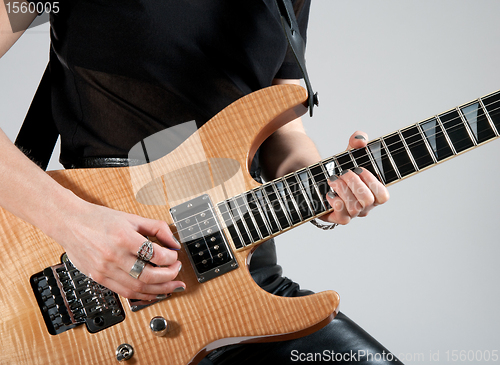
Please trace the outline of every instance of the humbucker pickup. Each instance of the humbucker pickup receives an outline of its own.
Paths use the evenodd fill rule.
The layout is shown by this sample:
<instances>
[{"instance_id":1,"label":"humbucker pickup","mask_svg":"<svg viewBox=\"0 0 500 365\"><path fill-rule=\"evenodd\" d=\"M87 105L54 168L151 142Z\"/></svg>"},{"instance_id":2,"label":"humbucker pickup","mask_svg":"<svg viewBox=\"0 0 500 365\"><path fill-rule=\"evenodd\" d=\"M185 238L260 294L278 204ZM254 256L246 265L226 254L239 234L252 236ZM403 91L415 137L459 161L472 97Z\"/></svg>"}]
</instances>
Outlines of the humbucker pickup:
<instances>
[{"instance_id":1,"label":"humbucker pickup","mask_svg":"<svg viewBox=\"0 0 500 365\"><path fill-rule=\"evenodd\" d=\"M196 273L198 281L201 283L221 275L238 267L238 263L234 257L220 224L211 201L208 195L205 194L170 209L171 214L180 240L187 252L191 263Z\"/></svg>"}]
</instances>

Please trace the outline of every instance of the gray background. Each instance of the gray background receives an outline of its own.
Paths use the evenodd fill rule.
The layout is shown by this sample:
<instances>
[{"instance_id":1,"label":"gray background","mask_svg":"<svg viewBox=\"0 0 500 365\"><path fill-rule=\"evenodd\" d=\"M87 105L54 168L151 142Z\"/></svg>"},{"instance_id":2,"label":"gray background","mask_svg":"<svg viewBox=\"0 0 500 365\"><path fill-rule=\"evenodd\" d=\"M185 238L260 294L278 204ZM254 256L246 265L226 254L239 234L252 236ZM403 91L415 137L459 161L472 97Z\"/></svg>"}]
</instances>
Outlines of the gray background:
<instances>
[{"instance_id":1,"label":"gray background","mask_svg":"<svg viewBox=\"0 0 500 365\"><path fill-rule=\"evenodd\" d=\"M439 355L439 363L451 363L452 351L500 351L499 338L500 316L497 307L500 298L497 236L499 196L498 192L500 143L495 141L390 187L391 199L387 204L372 211L369 217L355 219L346 227L337 227L333 232L323 232L308 224L285 234L278 240L279 254L286 275L316 291L334 289L341 295L341 309L408 364L428 363ZM304 117L305 125L324 157L341 152L346 146L348 137L357 129L365 130L373 139L499 89L500 77L497 67L500 63L499 27L500 2L492 0L348 1L315 0L312 7L307 56L309 72L314 88L319 92L321 105L316 109L314 118ZM46 24L29 30L7 55L0 60L0 126L14 139L47 61L48 29ZM51 168L59 168L56 161L52 161Z\"/></svg>"}]
</instances>

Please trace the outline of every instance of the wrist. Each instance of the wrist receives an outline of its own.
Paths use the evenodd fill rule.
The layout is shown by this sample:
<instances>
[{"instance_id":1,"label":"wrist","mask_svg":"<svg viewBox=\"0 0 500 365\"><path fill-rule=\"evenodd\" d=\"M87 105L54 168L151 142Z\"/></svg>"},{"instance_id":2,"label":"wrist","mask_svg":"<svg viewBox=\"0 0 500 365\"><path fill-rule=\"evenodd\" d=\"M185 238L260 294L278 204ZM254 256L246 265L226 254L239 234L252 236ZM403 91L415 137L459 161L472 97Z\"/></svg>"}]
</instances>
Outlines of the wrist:
<instances>
[{"instance_id":1,"label":"wrist","mask_svg":"<svg viewBox=\"0 0 500 365\"><path fill-rule=\"evenodd\" d=\"M50 197L46 199L46 214L38 215L35 219L34 225L41 229L45 234L57 241L57 237L58 237L71 226L71 219L82 215L85 207L88 203L84 200L80 198L70 190L62 187Z\"/></svg>"}]
</instances>

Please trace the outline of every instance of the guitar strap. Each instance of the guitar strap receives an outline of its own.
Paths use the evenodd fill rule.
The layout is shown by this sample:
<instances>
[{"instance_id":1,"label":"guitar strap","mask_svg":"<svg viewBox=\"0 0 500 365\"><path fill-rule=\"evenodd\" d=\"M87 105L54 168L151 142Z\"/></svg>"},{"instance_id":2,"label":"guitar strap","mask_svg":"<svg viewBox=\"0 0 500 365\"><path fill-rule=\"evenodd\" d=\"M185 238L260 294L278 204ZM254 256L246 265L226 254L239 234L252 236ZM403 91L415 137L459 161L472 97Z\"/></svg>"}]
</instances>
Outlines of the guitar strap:
<instances>
[{"instance_id":1,"label":"guitar strap","mask_svg":"<svg viewBox=\"0 0 500 365\"><path fill-rule=\"evenodd\" d=\"M15 145L31 159L46 171L47 167L59 135L58 131L52 116L51 99L50 61L46 68L20 130L15 141Z\"/></svg>"},{"instance_id":2,"label":"guitar strap","mask_svg":"<svg viewBox=\"0 0 500 365\"><path fill-rule=\"evenodd\" d=\"M16 138L15 145L42 168L46 170L59 135L58 131L52 116L51 99L50 62L49 62L40 82L22 126ZM310 114L312 117L314 105L318 105L317 93L313 92L306 68L305 63L305 42L300 34L298 25L291 0L274 0L280 12L282 26L291 50L294 55L303 77L308 93L308 103Z\"/></svg>"},{"instance_id":3,"label":"guitar strap","mask_svg":"<svg viewBox=\"0 0 500 365\"><path fill-rule=\"evenodd\" d=\"M305 42L300 33L299 28L291 0L275 0L280 11L283 28L291 50L301 71L308 93L308 104L310 115L312 118L314 105L319 105L317 93L314 93L307 72L305 58Z\"/></svg>"}]
</instances>

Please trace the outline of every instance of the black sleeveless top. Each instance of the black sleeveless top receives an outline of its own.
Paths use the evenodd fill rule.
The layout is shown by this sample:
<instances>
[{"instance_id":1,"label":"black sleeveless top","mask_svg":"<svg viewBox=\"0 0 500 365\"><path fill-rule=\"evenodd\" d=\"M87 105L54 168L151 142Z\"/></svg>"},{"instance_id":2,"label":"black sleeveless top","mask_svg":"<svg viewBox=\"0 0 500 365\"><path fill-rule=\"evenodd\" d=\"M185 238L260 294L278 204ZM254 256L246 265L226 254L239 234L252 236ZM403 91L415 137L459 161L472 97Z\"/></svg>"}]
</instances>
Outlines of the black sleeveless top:
<instances>
[{"instance_id":1,"label":"black sleeveless top","mask_svg":"<svg viewBox=\"0 0 500 365\"><path fill-rule=\"evenodd\" d=\"M166 128L194 120L198 127L235 100L251 92L270 85L274 78L300 78L301 74L287 45L275 0L253 0L247 1L217 0L67 0L58 3L59 13L51 13L51 50L52 114L61 136L61 162L66 166L76 159L87 157L127 157L130 148L146 137ZM305 39L310 0L295 0L294 6L302 35Z\"/></svg>"}]
</instances>

